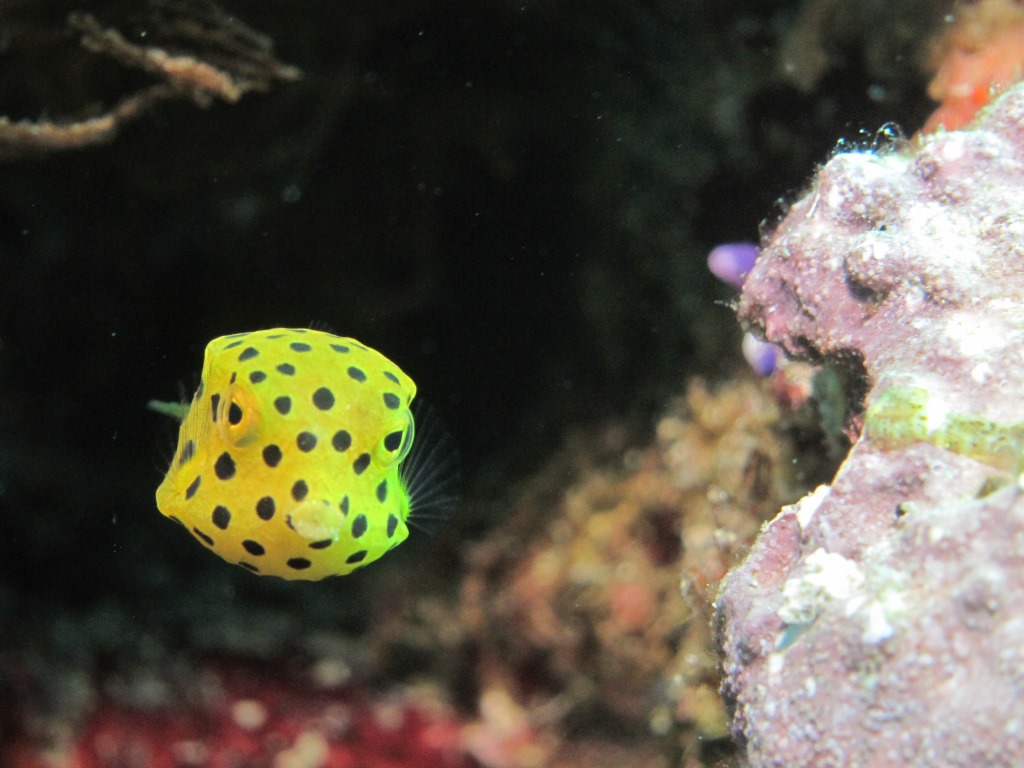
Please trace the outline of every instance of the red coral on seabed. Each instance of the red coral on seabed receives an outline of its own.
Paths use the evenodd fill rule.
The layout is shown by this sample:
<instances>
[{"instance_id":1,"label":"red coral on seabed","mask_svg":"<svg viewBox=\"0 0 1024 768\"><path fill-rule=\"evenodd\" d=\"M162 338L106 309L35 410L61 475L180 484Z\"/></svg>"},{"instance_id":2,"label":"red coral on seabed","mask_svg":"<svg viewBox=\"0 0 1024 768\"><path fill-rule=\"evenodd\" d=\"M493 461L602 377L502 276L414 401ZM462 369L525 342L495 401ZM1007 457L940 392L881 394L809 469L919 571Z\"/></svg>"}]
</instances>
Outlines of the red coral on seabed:
<instances>
[{"instance_id":1,"label":"red coral on seabed","mask_svg":"<svg viewBox=\"0 0 1024 768\"><path fill-rule=\"evenodd\" d=\"M150 768L234 768L238 766L288 768L468 768L473 764L459 746L462 724L434 693L425 689L404 689L385 695L347 689L319 690L312 681L282 680L280 674L235 664L209 666L197 671L198 700L159 709L143 710L103 700L79 729L70 728L66 744L42 746L28 739L18 740L9 750L9 768L123 768L131 766Z\"/></svg>"}]
</instances>

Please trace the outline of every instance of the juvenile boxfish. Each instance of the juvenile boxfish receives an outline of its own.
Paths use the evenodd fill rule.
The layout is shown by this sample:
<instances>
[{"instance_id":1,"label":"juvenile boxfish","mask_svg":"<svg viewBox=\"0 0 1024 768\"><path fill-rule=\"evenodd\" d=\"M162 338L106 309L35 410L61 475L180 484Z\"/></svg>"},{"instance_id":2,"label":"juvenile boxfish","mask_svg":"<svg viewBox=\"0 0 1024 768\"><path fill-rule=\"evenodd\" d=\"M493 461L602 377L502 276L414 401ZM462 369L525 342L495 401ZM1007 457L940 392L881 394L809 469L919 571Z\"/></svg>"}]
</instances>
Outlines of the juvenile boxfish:
<instances>
[{"instance_id":1,"label":"juvenile boxfish","mask_svg":"<svg viewBox=\"0 0 1024 768\"><path fill-rule=\"evenodd\" d=\"M157 508L221 557L254 573L293 579L318 580L331 575L343 575L372 562L407 539L409 522L430 529L449 513L453 496L446 491L450 463L434 445L419 470L402 471L414 442L415 424L411 406L417 386L395 363L357 341L316 330L278 328L218 337L207 345L201 381L182 419L177 446L169 471L156 492ZM150 406L160 411L186 410L154 402Z\"/></svg>"}]
</instances>

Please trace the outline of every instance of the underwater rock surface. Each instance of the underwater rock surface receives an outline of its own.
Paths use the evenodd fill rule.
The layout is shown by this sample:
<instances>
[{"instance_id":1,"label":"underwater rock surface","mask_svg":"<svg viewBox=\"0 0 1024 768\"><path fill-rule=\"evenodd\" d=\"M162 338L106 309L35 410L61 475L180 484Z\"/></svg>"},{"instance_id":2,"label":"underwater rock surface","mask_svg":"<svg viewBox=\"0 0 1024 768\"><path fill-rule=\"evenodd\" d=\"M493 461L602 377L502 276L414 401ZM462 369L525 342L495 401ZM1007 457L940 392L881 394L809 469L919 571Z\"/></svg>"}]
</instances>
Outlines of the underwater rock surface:
<instances>
[{"instance_id":1,"label":"underwater rock surface","mask_svg":"<svg viewBox=\"0 0 1024 768\"><path fill-rule=\"evenodd\" d=\"M750 766L1004 766L1024 764L1024 689L1024 502L1017 476L1024 447L1024 368L1024 88L1018 86L998 99L970 129L929 136L912 148L838 154L822 168L813 185L768 238L744 288L739 317L795 357L863 368L869 389L865 413L855 413L849 428L860 436L831 486L823 486L767 523L746 561L726 578L717 600L727 699L733 707L733 733L745 743Z\"/></svg>"}]
</instances>

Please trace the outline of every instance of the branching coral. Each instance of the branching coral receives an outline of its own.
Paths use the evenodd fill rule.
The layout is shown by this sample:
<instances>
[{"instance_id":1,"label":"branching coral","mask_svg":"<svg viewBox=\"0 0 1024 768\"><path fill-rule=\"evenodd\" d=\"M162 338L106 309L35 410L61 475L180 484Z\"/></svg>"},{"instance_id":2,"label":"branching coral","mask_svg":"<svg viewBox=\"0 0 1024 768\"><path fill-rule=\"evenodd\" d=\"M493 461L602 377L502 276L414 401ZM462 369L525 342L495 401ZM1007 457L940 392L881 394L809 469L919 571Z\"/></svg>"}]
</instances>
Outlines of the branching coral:
<instances>
[{"instance_id":1,"label":"branching coral","mask_svg":"<svg viewBox=\"0 0 1024 768\"><path fill-rule=\"evenodd\" d=\"M139 36L146 44L133 43L118 29L106 27L91 13L72 13L67 21L69 27L80 34L82 47L92 52L110 57L126 67L143 71L158 77L160 81L121 98L118 103L98 115L61 121L47 120L13 120L0 115L0 158L77 148L110 140L122 126L163 101L186 98L204 108L219 99L233 104L248 91L268 89L274 81L292 81L300 76L299 70L275 60L271 39L256 32L210 3L180 3L167 0L153 0Z\"/></svg>"}]
</instances>

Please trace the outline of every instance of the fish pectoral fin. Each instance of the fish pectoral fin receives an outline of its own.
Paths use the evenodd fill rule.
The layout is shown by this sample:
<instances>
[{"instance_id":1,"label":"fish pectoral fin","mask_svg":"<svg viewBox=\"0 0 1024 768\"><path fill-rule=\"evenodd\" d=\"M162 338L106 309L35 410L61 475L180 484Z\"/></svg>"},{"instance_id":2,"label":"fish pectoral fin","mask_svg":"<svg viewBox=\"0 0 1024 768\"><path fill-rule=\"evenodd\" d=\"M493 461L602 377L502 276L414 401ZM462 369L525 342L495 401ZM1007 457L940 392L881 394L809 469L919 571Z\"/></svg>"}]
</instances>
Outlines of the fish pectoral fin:
<instances>
[{"instance_id":1,"label":"fish pectoral fin","mask_svg":"<svg viewBox=\"0 0 1024 768\"><path fill-rule=\"evenodd\" d=\"M188 414L190 409L190 403L183 403L154 400L150 400L147 404L147 408L152 411L174 418L180 421L184 421Z\"/></svg>"},{"instance_id":2,"label":"fish pectoral fin","mask_svg":"<svg viewBox=\"0 0 1024 768\"><path fill-rule=\"evenodd\" d=\"M291 510L288 517L290 527L303 539L312 542L334 539L343 528L345 516L338 508L326 501L304 501Z\"/></svg>"}]
</instances>

